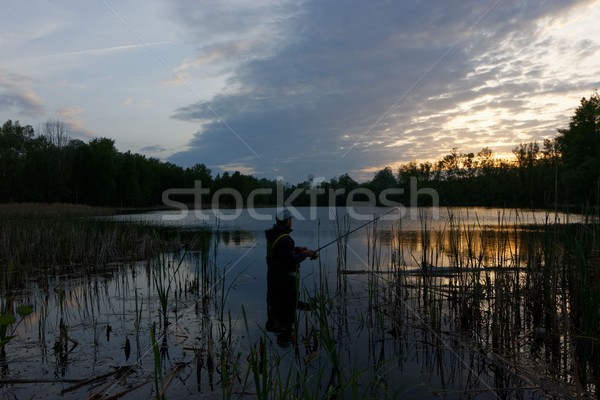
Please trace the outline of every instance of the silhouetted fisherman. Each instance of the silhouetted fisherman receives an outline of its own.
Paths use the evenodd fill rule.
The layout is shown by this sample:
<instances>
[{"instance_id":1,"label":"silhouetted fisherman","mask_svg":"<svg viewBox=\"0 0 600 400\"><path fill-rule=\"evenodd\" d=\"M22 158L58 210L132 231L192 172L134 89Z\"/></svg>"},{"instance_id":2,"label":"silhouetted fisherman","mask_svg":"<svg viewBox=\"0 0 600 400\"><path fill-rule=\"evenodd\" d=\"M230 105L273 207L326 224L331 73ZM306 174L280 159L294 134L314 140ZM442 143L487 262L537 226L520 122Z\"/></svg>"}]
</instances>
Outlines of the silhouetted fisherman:
<instances>
[{"instance_id":1,"label":"silhouetted fisherman","mask_svg":"<svg viewBox=\"0 0 600 400\"><path fill-rule=\"evenodd\" d=\"M276 214L276 222L273 227L265 231L267 242L267 301L268 319L266 325L267 330L276 333L279 345L287 345L291 344L296 309L309 310L310 306L298 300L298 276L299 264L307 258L317 258L317 253L313 250L303 247L296 247L294 241L291 236L293 216L287 209Z\"/></svg>"}]
</instances>

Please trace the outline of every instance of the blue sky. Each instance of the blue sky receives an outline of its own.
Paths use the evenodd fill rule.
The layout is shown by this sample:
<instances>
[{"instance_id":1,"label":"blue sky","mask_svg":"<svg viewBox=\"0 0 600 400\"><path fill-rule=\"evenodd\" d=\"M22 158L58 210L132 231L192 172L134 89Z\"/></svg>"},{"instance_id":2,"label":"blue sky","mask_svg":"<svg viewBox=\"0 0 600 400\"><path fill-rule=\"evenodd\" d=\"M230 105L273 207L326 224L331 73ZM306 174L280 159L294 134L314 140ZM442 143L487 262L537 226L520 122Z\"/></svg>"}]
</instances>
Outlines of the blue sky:
<instances>
[{"instance_id":1,"label":"blue sky","mask_svg":"<svg viewBox=\"0 0 600 400\"><path fill-rule=\"evenodd\" d=\"M111 137L119 150L140 153L184 166L204 163L216 173L235 170L271 179L279 177L296 184L311 175L328 179L347 172L359 181L369 179L381 168L409 161L437 160L456 146L460 151L476 153L486 146L506 158L517 144L556 136L556 129L566 127L581 98L590 96L600 85L600 1L551 0L530 2L505 0L439 1L300 1L82 0L30 1L3 0L0 16L0 121L10 119L39 128L48 120L61 120L71 138Z\"/></svg>"}]
</instances>

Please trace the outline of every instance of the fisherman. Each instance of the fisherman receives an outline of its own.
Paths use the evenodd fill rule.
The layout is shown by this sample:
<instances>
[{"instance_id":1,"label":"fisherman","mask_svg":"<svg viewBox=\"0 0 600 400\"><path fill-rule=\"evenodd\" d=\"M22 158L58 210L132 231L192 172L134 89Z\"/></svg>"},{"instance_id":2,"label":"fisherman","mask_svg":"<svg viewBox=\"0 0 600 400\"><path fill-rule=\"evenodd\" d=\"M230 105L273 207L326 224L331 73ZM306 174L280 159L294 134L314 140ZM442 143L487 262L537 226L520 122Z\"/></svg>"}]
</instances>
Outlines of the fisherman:
<instances>
[{"instance_id":1,"label":"fisherman","mask_svg":"<svg viewBox=\"0 0 600 400\"><path fill-rule=\"evenodd\" d=\"M299 264L307 258L315 259L317 255L316 251L303 247L296 247L291 235L293 217L291 212L286 209L277 213L276 222L273 227L265 231L267 242L267 303L268 313L267 330L276 333L280 344L290 343L292 336L292 329L295 319L295 309L309 310L311 306L298 300L298 276Z\"/></svg>"}]
</instances>

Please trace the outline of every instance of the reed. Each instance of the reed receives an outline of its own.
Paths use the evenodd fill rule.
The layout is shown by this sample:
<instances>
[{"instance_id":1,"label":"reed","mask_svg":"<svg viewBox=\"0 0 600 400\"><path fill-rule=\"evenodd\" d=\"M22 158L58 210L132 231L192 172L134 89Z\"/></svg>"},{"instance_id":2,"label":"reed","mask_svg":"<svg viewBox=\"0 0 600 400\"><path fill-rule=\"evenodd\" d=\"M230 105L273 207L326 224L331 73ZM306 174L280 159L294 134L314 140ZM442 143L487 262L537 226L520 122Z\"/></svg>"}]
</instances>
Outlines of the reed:
<instances>
[{"instance_id":1,"label":"reed","mask_svg":"<svg viewBox=\"0 0 600 400\"><path fill-rule=\"evenodd\" d=\"M156 339L156 324L154 323L151 327L150 332L151 342L153 357L154 364L153 365L153 373L156 395L159 400L164 400L164 394L162 390L163 385L162 372L162 365L161 356L158 343Z\"/></svg>"},{"instance_id":2,"label":"reed","mask_svg":"<svg viewBox=\"0 0 600 400\"><path fill-rule=\"evenodd\" d=\"M139 331L158 308L160 319L151 328L149 349L152 353L154 390L161 397L169 381L177 375L187 389L187 376L195 376L202 395L229 398L402 398L461 397L542 398L542 389L550 396L567 398L570 392L590 397L597 395L600 333L600 277L598 227L592 223L563 226L555 224L550 218L527 227L509 211L499 213L494 227L488 227L477 218L451 210L446 225L434 230L429 216L423 212L418 232L404 232L401 222L388 227L382 221L366 230L367 242L362 253L345 242L338 243L337 259L323 257L319 276L314 278L314 309L310 312L298 312L292 347L283 348L260 327L256 329L242 306L246 340L242 340L230 302L241 272L229 275L235 265L219 263L217 256L219 235L195 236L187 232L169 233L169 243L185 244L185 250L171 248L147 264L146 287L138 287L138 275L130 281L108 269L95 268L118 287L115 295L84 272L77 288L58 278L44 294L54 290L49 303L37 304L40 332L45 332L52 319L48 310L56 310L56 321L61 317L70 324L69 335L75 335L76 320L91 316L95 336L97 316L102 316L102 327L121 319L135 328L137 349L141 347ZM170 359L160 352L168 345L176 347L171 356L187 362L186 372L173 367L168 378L163 378ZM193 351L194 364L186 353L180 356L178 340ZM176 303L178 323L169 325L169 311ZM129 302L113 306L110 297L122 299L129 295ZM105 309L118 310L116 317L99 310L103 298ZM166 250L163 233L158 233L156 244ZM337 222L339 234L349 231L342 220ZM162 328L162 346L155 328ZM549 366L543 375L539 365ZM548 389L550 380L557 384ZM195 325L185 326L186 319ZM146 288L147 298L140 294Z\"/></svg>"},{"instance_id":3,"label":"reed","mask_svg":"<svg viewBox=\"0 0 600 400\"><path fill-rule=\"evenodd\" d=\"M350 219L348 214L346 214L342 217L340 217L336 209L335 214L335 227L336 237L342 239L338 239L336 243L337 247L337 262L336 267L338 271L342 271L346 269L347 255L347 249L348 235L347 235L351 228L350 225Z\"/></svg>"},{"instance_id":4,"label":"reed","mask_svg":"<svg viewBox=\"0 0 600 400\"><path fill-rule=\"evenodd\" d=\"M13 263L17 265L44 265L52 267L73 267L92 268L116 261L143 260L153 256L162 243L157 234L157 228L134 224L129 225L113 221L108 221L86 218L4 218L0 223L0 261Z\"/></svg>"},{"instance_id":5,"label":"reed","mask_svg":"<svg viewBox=\"0 0 600 400\"><path fill-rule=\"evenodd\" d=\"M440 350L447 346L440 342L446 331L465 332L464 340L469 349L484 348L507 360L501 367L508 375L520 380L519 374L529 374L522 366L517 374L514 369L517 363L524 363L533 371L527 349L537 356L541 356L540 349L546 348L547 363L567 366L561 360L571 360L578 365L576 378L581 381L581 394L596 387L593 383L598 377L600 333L600 271L596 224L583 224L576 227L554 224L551 218L524 227L520 216L499 212L496 227L490 231L478 221L472 225L464 223L461 215L449 215L449 222L442 232L432 232L426 219L422 215L421 226L421 258L422 274L415 278L417 285L412 284L398 266L398 255L410 253L402 248L398 233L392 232L391 258L389 280L382 301L377 293L382 282L368 277L369 309L379 310L375 318L380 324L369 324L369 332L381 340L383 324L395 339L403 334L408 316L404 311L409 310L413 317L425 322ZM369 237L370 259L376 259L373 249L378 237L371 233ZM437 267L430 261L451 260L447 268ZM377 271L377 263L371 263L373 273ZM513 224L507 223L509 219L517 221Z\"/></svg>"},{"instance_id":6,"label":"reed","mask_svg":"<svg viewBox=\"0 0 600 400\"><path fill-rule=\"evenodd\" d=\"M167 259L166 255L159 256L155 261L152 275L154 286L156 290L159 302L161 318L161 325L165 330L169 323L169 305L172 300L171 296L174 285L176 287L175 281L178 277L180 269L185 259L185 253L177 260Z\"/></svg>"},{"instance_id":7,"label":"reed","mask_svg":"<svg viewBox=\"0 0 600 400\"><path fill-rule=\"evenodd\" d=\"M32 305L23 304L18 301L14 292L18 289L19 284L13 281L13 267L10 263L8 266L0 271L0 288L2 295L0 298L0 358L5 361L6 357L5 347L15 336L15 332L18 326L27 316L33 312Z\"/></svg>"},{"instance_id":8,"label":"reed","mask_svg":"<svg viewBox=\"0 0 600 400\"><path fill-rule=\"evenodd\" d=\"M577 362L577 378L585 385L590 379L595 380L600 374L600 316L599 312L600 308L600 256L598 238L599 225L595 224L576 226L574 233L566 243L565 252L569 267L563 274L567 281L567 290L564 308L569 310L569 324L571 328L571 338Z\"/></svg>"},{"instance_id":9,"label":"reed","mask_svg":"<svg viewBox=\"0 0 600 400\"><path fill-rule=\"evenodd\" d=\"M2 203L0 206L0 218L28 218L35 219L53 217L84 217L105 216L114 215L115 211L111 208L87 206L87 205L63 203Z\"/></svg>"},{"instance_id":10,"label":"reed","mask_svg":"<svg viewBox=\"0 0 600 400\"><path fill-rule=\"evenodd\" d=\"M270 386L274 379L272 375L273 369L279 366L275 363L271 362L269 367L266 342L268 344L268 338L263 331L263 336L259 337L258 341L258 345L254 345L250 344L250 349L248 357L248 368L244 382L244 386L248 385L250 374L252 376L256 398L262 400L270 399ZM248 338L250 338L250 330L246 310L242 305L243 318Z\"/></svg>"},{"instance_id":11,"label":"reed","mask_svg":"<svg viewBox=\"0 0 600 400\"><path fill-rule=\"evenodd\" d=\"M135 335L139 342L139 334L142 322L143 300L143 298L139 299L138 293L138 289L136 288L134 292L135 294L135 316L134 323Z\"/></svg>"}]
</instances>

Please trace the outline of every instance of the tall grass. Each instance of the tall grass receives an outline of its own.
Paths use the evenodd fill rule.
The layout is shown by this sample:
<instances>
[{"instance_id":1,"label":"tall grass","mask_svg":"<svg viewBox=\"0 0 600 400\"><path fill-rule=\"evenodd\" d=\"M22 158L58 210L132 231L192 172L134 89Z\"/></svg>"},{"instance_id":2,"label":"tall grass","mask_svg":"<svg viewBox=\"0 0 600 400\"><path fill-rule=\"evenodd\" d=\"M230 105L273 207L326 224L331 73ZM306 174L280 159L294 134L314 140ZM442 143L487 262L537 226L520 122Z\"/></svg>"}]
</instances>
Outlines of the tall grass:
<instances>
[{"instance_id":1,"label":"tall grass","mask_svg":"<svg viewBox=\"0 0 600 400\"><path fill-rule=\"evenodd\" d=\"M0 262L11 263L18 266L31 266L81 268L92 268L115 262L147 260L155 257L162 251L170 251L184 247L194 250L198 243L205 243L205 236L210 234L210 228L188 233L158 227L141 222L129 223L98 217L106 211L96 209L82 208L66 209L70 211L33 207L34 211L28 214L29 207L15 209L22 211L6 212L12 207L0 207Z\"/></svg>"},{"instance_id":2,"label":"tall grass","mask_svg":"<svg viewBox=\"0 0 600 400\"><path fill-rule=\"evenodd\" d=\"M155 228L139 225L126 225L122 223L92 219L69 218L65 219L30 219L5 218L0 224L0 261L13 263L17 265L44 265L54 267L88 267L101 266L109 262L146 259L156 255L156 251L160 248L161 241Z\"/></svg>"},{"instance_id":3,"label":"tall grass","mask_svg":"<svg viewBox=\"0 0 600 400\"><path fill-rule=\"evenodd\" d=\"M465 397L536 398L598 395L600 322L600 260L597 225L590 223L574 225L556 225L549 218L536 226L522 226L508 211L499 213L493 228L458 213L448 215L448 223L437 231L426 214L421 214L420 231L409 233L418 237L419 246L410 247L400 222L390 228L381 223L365 228L368 243L357 261L351 256L357 252L344 241L339 242L336 262L319 270L313 312L298 312L292 347L283 348L262 327L256 328L243 310L247 341L235 336L237 322L227 304L237 278L226 276L231 266L218 264L218 235L206 237L180 232L171 238L178 243L186 243L187 252L171 253L149 265L147 283L154 291L148 298L138 299L138 288L122 283L122 295L131 290L131 326L139 333L145 325L150 328L149 356L154 362L155 395L164 396L163 377L169 358L161 354L168 345L177 346L177 339L185 342L185 351L186 372L179 377L183 382L190 376L195 377L201 395L226 398L398 398ZM184 312L196 315L194 328L168 324L168 314L175 304L189 307ZM81 300L56 280L61 316ZM101 291L95 303L79 313L98 319ZM49 304L41 306L40 338L44 338ZM162 329L162 341L151 321L157 308ZM164 249L162 236L149 236L148 245ZM337 233L348 232L348 223L338 220ZM89 278L83 292L97 291ZM69 335L74 334L71 314ZM123 305L122 316L125 320L128 312ZM137 347L143 346L136 334Z\"/></svg>"},{"instance_id":4,"label":"tall grass","mask_svg":"<svg viewBox=\"0 0 600 400\"><path fill-rule=\"evenodd\" d=\"M2 295L0 297L0 365L6 364L6 345L15 337L14 333L18 324L22 322L27 315L31 314L33 310L31 305L20 303L17 301L15 293L20 286L13 281L13 268L10 263L6 268L0 270L0 290Z\"/></svg>"},{"instance_id":5,"label":"tall grass","mask_svg":"<svg viewBox=\"0 0 600 400\"><path fill-rule=\"evenodd\" d=\"M336 211L335 218L335 227L336 237L339 239L336 241L337 251L337 263L336 265L337 271L342 271L346 269L347 255L348 232L350 231L350 219L348 214L346 214L341 218Z\"/></svg>"},{"instance_id":6,"label":"tall grass","mask_svg":"<svg viewBox=\"0 0 600 400\"><path fill-rule=\"evenodd\" d=\"M179 272L185 258L185 254L178 259L167 259L166 255L159 256L155 261L152 270L152 278L158 298L161 318L161 325L164 330L169 323L169 314L171 301L176 302L176 299L171 298L174 287L177 287L176 279L178 278Z\"/></svg>"},{"instance_id":7,"label":"tall grass","mask_svg":"<svg viewBox=\"0 0 600 400\"><path fill-rule=\"evenodd\" d=\"M576 376L584 386L590 379L595 380L600 376L600 258L599 227L596 223L592 225L583 225L575 227L575 231L565 245L566 261L569 266L563 273L566 288L564 309L569 311L572 343L577 361ZM600 394L600 388L597 389Z\"/></svg>"},{"instance_id":8,"label":"tall grass","mask_svg":"<svg viewBox=\"0 0 600 400\"><path fill-rule=\"evenodd\" d=\"M0 218L30 218L34 219L45 218L85 217L104 216L114 215L115 211L113 209L102 207L95 207L77 204L57 203L4 203L0 205Z\"/></svg>"},{"instance_id":9,"label":"tall grass","mask_svg":"<svg viewBox=\"0 0 600 400\"><path fill-rule=\"evenodd\" d=\"M402 355L412 339L421 344L422 376L438 375L446 388L437 395L487 393L491 396L544 398L545 394L560 397L598 395L600 355L600 253L598 243L598 226L593 224L558 225L550 218L525 227L518 216L502 210L494 227L485 226L477 218L470 225L458 214L449 216L447 225L439 232L432 231L426 216L422 215L419 273L406 267L403 261L411 251L403 248L399 226L393 227L389 259L382 256L380 227L371 227L368 236L366 273L362 282L365 294L356 294L356 300L367 305L348 318L351 300L345 287L321 290L316 309L309 315L304 315L296 322L305 327L293 353L293 361L284 362L286 355L278 352L267 334L261 338L260 346L250 352L249 365L260 398L268 398L270 393L294 393L295 398L396 398L415 389L401 385L396 378L403 364ZM368 364L361 361L360 368L345 353L352 354L362 333L366 336ZM317 351L309 351L312 343L318 343ZM289 370L297 373L291 380Z\"/></svg>"}]
</instances>

